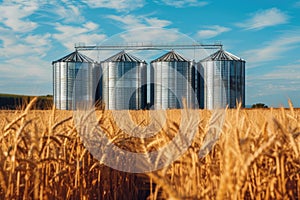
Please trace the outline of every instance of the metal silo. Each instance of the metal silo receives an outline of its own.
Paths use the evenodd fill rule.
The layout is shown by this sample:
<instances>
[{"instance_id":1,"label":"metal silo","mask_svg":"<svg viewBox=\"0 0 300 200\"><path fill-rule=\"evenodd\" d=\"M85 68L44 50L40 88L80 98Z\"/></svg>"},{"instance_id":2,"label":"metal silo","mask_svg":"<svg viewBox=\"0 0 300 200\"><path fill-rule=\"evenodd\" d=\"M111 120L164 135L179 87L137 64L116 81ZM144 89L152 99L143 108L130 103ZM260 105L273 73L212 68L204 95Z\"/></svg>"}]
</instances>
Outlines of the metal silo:
<instances>
[{"instance_id":1,"label":"metal silo","mask_svg":"<svg viewBox=\"0 0 300 200\"><path fill-rule=\"evenodd\" d=\"M199 62L200 68L204 69L203 70L204 86L204 108L209 109L224 108L228 105L229 108L233 108L237 107L236 102L241 102L243 108L245 105L245 61L242 59L222 49L204 59Z\"/></svg>"},{"instance_id":2,"label":"metal silo","mask_svg":"<svg viewBox=\"0 0 300 200\"><path fill-rule=\"evenodd\" d=\"M182 101L183 97L186 101L186 104L188 108L198 107L194 105L196 104L194 91L195 87L195 70L193 62L186 59L174 51L171 51L152 61L151 65L153 69L154 93L150 95L155 97L153 102L155 109L179 108L183 108L183 103Z\"/></svg>"},{"instance_id":3,"label":"metal silo","mask_svg":"<svg viewBox=\"0 0 300 200\"><path fill-rule=\"evenodd\" d=\"M122 51L107 59L101 63L103 76L102 74L102 95L103 103L105 104L105 108L111 110L126 110L128 109L133 110L138 109L142 109L146 108L147 102L147 63L129 54L124 51Z\"/></svg>"},{"instance_id":4,"label":"metal silo","mask_svg":"<svg viewBox=\"0 0 300 200\"><path fill-rule=\"evenodd\" d=\"M96 71L98 73L100 66L91 59L86 56L76 51L56 61L52 61L53 69L53 88L54 104L57 109L66 110L76 110L76 105L80 100L80 102L85 101L94 102L95 98L95 93L97 85L94 72Z\"/></svg>"}]
</instances>

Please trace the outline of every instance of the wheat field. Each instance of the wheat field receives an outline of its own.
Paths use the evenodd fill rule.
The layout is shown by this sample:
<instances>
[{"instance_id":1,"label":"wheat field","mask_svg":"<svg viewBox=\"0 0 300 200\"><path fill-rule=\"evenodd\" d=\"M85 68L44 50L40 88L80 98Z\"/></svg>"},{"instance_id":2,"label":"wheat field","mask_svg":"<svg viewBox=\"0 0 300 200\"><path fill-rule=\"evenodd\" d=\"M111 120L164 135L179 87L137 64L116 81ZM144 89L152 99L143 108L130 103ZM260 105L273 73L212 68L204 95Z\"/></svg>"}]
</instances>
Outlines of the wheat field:
<instances>
[{"instance_id":1,"label":"wheat field","mask_svg":"<svg viewBox=\"0 0 300 200\"><path fill-rule=\"evenodd\" d=\"M217 112L202 110L198 111L200 120L197 124L197 131L192 143L184 154L168 166L156 171L144 173L128 173L116 170L106 166L100 161L94 158L84 146L74 125L73 113L69 111L49 110L43 111L34 109L35 99L24 108L16 111L4 110L0 111L0 199L122 199L250 199L300 199L300 110L294 109L290 101L290 109L228 109L221 115ZM167 122L161 125L161 130L157 135L144 139L133 137L118 128L112 117L112 112L100 110L96 112L99 125L106 133L114 144L127 151L147 153L158 149L171 141L178 131L182 122L189 126L189 121L182 121L181 110L168 110L166 114ZM150 123L149 118L149 111L130 111L132 121L141 126L146 126Z\"/></svg>"}]
</instances>

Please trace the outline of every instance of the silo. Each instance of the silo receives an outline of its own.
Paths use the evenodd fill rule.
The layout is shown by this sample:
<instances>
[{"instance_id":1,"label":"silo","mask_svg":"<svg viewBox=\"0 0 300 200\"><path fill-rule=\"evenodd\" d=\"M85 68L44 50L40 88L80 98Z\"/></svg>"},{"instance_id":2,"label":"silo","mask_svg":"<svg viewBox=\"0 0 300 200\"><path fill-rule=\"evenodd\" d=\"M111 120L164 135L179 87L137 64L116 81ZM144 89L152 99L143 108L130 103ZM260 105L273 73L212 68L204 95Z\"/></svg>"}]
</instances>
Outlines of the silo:
<instances>
[{"instance_id":1,"label":"silo","mask_svg":"<svg viewBox=\"0 0 300 200\"><path fill-rule=\"evenodd\" d=\"M204 88L204 108L209 109L224 108L228 105L229 108L235 108L237 102L241 102L243 107L245 107L245 61L242 59L222 49L204 59L199 62L200 68L204 69L203 70Z\"/></svg>"},{"instance_id":2,"label":"silo","mask_svg":"<svg viewBox=\"0 0 300 200\"><path fill-rule=\"evenodd\" d=\"M107 59L101 63L103 76L102 77L102 99L106 109L113 110L131 110L142 109L146 108L147 102L147 63L144 61L124 51L122 51Z\"/></svg>"},{"instance_id":3,"label":"silo","mask_svg":"<svg viewBox=\"0 0 300 200\"><path fill-rule=\"evenodd\" d=\"M186 101L186 106L190 108L197 107L196 104L194 91L195 87L195 68L193 62L188 60L179 54L173 51L171 51L152 61L151 62L151 67L153 67L153 74L154 89L153 94L150 95L154 97L154 102L153 102L155 109L181 108L183 108L183 104L182 100L185 99Z\"/></svg>"},{"instance_id":4,"label":"silo","mask_svg":"<svg viewBox=\"0 0 300 200\"><path fill-rule=\"evenodd\" d=\"M53 88L54 104L57 109L66 110L75 110L79 102L87 102L85 101L93 102L95 101L96 89L98 83L96 83L95 74L93 73L100 73L100 64L96 63L90 58L76 51L56 61L52 61L53 69Z\"/></svg>"}]
</instances>

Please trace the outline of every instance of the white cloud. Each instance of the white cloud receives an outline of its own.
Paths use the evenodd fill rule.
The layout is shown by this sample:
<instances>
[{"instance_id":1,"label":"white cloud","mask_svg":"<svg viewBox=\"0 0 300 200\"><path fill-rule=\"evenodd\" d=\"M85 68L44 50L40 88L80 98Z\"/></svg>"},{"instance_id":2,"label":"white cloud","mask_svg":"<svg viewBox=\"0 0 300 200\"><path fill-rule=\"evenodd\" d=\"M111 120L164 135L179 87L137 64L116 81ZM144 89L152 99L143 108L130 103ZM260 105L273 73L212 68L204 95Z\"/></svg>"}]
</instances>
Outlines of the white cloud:
<instances>
[{"instance_id":1,"label":"white cloud","mask_svg":"<svg viewBox=\"0 0 300 200\"><path fill-rule=\"evenodd\" d=\"M296 1L298 2L295 2L294 6L298 8L300 8L300 1Z\"/></svg>"},{"instance_id":2,"label":"white cloud","mask_svg":"<svg viewBox=\"0 0 300 200\"><path fill-rule=\"evenodd\" d=\"M144 0L81 0L89 6L93 8L107 8L114 9L119 12L126 12L131 11L144 6L145 2Z\"/></svg>"},{"instance_id":3,"label":"white cloud","mask_svg":"<svg viewBox=\"0 0 300 200\"><path fill-rule=\"evenodd\" d=\"M206 5L209 3L206 1L190 0L158 0L155 2L160 3L162 3L168 5L168 6L172 6L177 8L190 7L201 7Z\"/></svg>"},{"instance_id":4,"label":"white cloud","mask_svg":"<svg viewBox=\"0 0 300 200\"><path fill-rule=\"evenodd\" d=\"M169 26L171 23L170 21L161 19L154 17L141 16L129 15L120 16L114 15L110 15L106 17L117 22L118 26L126 30L126 31L119 34L113 36L105 41L106 44L111 43L122 43L120 44L128 43L151 44L155 43L159 44L160 43L172 43L180 41L183 37L181 33L180 33L175 29L166 29L165 27Z\"/></svg>"},{"instance_id":5,"label":"white cloud","mask_svg":"<svg viewBox=\"0 0 300 200\"><path fill-rule=\"evenodd\" d=\"M19 32L24 33L29 32L33 30L38 26L36 22L31 21L28 17L34 13L39 7L39 6L38 2L34 1L4 1L0 6L0 23L4 24L7 27L16 32Z\"/></svg>"},{"instance_id":6,"label":"white cloud","mask_svg":"<svg viewBox=\"0 0 300 200\"><path fill-rule=\"evenodd\" d=\"M24 41L26 42L27 50L30 46L32 52L33 50L36 54L37 55L42 57L46 56L47 53L50 49L52 45L51 44L51 34L47 33L43 34L45 35L28 35L28 36L24 38ZM29 51L25 51L27 52Z\"/></svg>"},{"instance_id":7,"label":"white cloud","mask_svg":"<svg viewBox=\"0 0 300 200\"><path fill-rule=\"evenodd\" d=\"M48 77L50 68L49 66L49 62L45 61L37 56L33 55L34 56L28 55L30 56L24 56L15 58L7 59L0 69L1 75L5 74L5 77L18 77L20 78L30 76L35 76L40 77L41 80L47 77Z\"/></svg>"},{"instance_id":8,"label":"white cloud","mask_svg":"<svg viewBox=\"0 0 300 200\"><path fill-rule=\"evenodd\" d=\"M246 103L250 102L254 103L259 102L263 102L267 104L269 106L276 106L274 107L283 106L288 106L288 99L291 99L295 106L299 107L300 106L299 101L298 101L300 97L299 93L300 87L299 88L300 82L300 81L280 80L268 80L264 81L260 80L260 81L256 80L258 84L254 84L250 86L250 84L247 85L247 94L246 99L247 97Z\"/></svg>"},{"instance_id":9,"label":"white cloud","mask_svg":"<svg viewBox=\"0 0 300 200\"><path fill-rule=\"evenodd\" d=\"M265 96L275 94L279 95L280 94L284 94L293 91L298 93L300 89L300 64L294 63L296 64L290 64L278 66L273 66L272 69L266 71L259 74L248 75L247 78L247 85L249 88L253 88L254 91L260 91L259 97L260 96Z\"/></svg>"},{"instance_id":10,"label":"white cloud","mask_svg":"<svg viewBox=\"0 0 300 200\"><path fill-rule=\"evenodd\" d=\"M227 32L231 30L230 28L225 27L217 25L212 25L214 26L209 26L205 27L206 29L198 31L197 33L197 37L202 38L200 39L205 39L212 38L225 32Z\"/></svg>"},{"instance_id":11,"label":"white cloud","mask_svg":"<svg viewBox=\"0 0 300 200\"><path fill-rule=\"evenodd\" d=\"M118 27L120 27L125 30L124 32L114 35L106 40L103 44L123 44L146 45L144 44L153 45L166 44L170 45L179 44L188 44L197 43L194 39L185 34L181 33L176 29L172 28L167 28L171 23L170 21L161 19L154 17L144 16L126 15L120 16L114 15L110 15L106 17L117 22ZM157 56L162 54L161 50L153 50L155 51L133 52L137 55L149 62L153 58L157 58ZM208 54L202 50L199 53L197 50L197 58L196 55L195 50L184 50L183 52L179 52L184 56L189 59L195 59L199 60L198 55L203 55L208 56Z\"/></svg>"},{"instance_id":12,"label":"white cloud","mask_svg":"<svg viewBox=\"0 0 300 200\"><path fill-rule=\"evenodd\" d=\"M164 27L168 26L173 23L171 21L159 19L155 17L153 18L144 16L128 15L119 16L117 15L108 15L107 18L111 19L119 23L118 25L124 29L128 30L132 29L150 27Z\"/></svg>"},{"instance_id":13,"label":"white cloud","mask_svg":"<svg viewBox=\"0 0 300 200\"><path fill-rule=\"evenodd\" d=\"M263 80L287 80L290 82L297 81L299 85L299 90L300 88L300 64L292 64L288 65L285 65L272 67L275 70L267 71L267 73L262 75L260 79Z\"/></svg>"},{"instance_id":14,"label":"white cloud","mask_svg":"<svg viewBox=\"0 0 300 200\"><path fill-rule=\"evenodd\" d=\"M111 19L121 24L119 25L124 29L133 29L138 27L142 27L146 26L142 23L141 18L133 15L127 15L123 16L115 15L108 15L107 18Z\"/></svg>"},{"instance_id":15,"label":"white cloud","mask_svg":"<svg viewBox=\"0 0 300 200\"><path fill-rule=\"evenodd\" d=\"M101 42L106 36L97 33L99 26L92 22L81 23L85 20L81 13L81 5L77 5L73 2L67 2L57 1L49 3L50 2L42 0L24 1L17 1L9 0L0 3L0 57L1 64L0 71L1 82L0 82L1 92L5 92L27 94L31 94L35 93L40 94L45 92L49 94L51 86L51 62L46 57L56 40L68 48L73 50L76 42L82 42L95 44ZM75 22L80 27L74 26L63 25L59 23L54 24L54 33L50 33L46 30L53 27L52 21L56 21L61 19L63 23Z\"/></svg>"},{"instance_id":16,"label":"white cloud","mask_svg":"<svg viewBox=\"0 0 300 200\"><path fill-rule=\"evenodd\" d=\"M251 75L247 75L247 101L246 103L251 102L251 103L262 102L266 103L269 106L274 106L276 107L282 105L287 106L288 99L291 99L294 104L298 107L300 106L299 102L300 94L299 96L300 84L299 73L296 71L295 75L293 70L299 70L299 66L287 65L270 72L268 72L265 74ZM289 74L288 72L289 70L292 70Z\"/></svg>"},{"instance_id":17,"label":"white cloud","mask_svg":"<svg viewBox=\"0 0 300 200\"><path fill-rule=\"evenodd\" d=\"M17 35L13 32L6 28L0 28L0 30L2 34L0 34L0 40L2 40L2 46L0 49L0 56L7 59L14 58L21 56L35 55L41 57L45 56L47 51L51 48L51 39L50 41L51 36L48 32L42 35L37 34Z\"/></svg>"},{"instance_id":18,"label":"white cloud","mask_svg":"<svg viewBox=\"0 0 300 200\"><path fill-rule=\"evenodd\" d=\"M164 27L168 26L172 24L173 23L167 20L163 20L156 18L145 18L145 20L148 24L149 26L158 27Z\"/></svg>"},{"instance_id":19,"label":"white cloud","mask_svg":"<svg viewBox=\"0 0 300 200\"><path fill-rule=\"evenodd\" d=\"M296 81L297 81L298 87L299 90L300 88L300 83L299 78L300 80L300 75L299 70L300 72L300 68L299 65L297 71L289 71L291 72L285 71L289 69L286 69L278 70L264 75L262 78L264 80L273 80L273 83L277 83L273 85L277 85L279 82L280 81L284 81L288 80L288 85ZM296 79L293 79L294 78Z\"/></svg>"},{"instance_id":20,"label":"white cloud","mask_svg":"<svg viewBox=\"0 0 300 200\"><path fill-rule=\"evenodd\" d=\"M40 35L29 35L21 39L18 38L18 37L7 34L1 34L0 37L3 42L3 44L0 50L0 58L1 62L0 73L1 80L0 84L1 92L12 93L28 94L32 94L36 92L36 94L43 94L45 91L45 87L51 83L51 72L50 63L43 58L51 47L50 34ZM32 91L36 89L39 91ZM49 93L50 91L45 92Z\"/></svg>"},{"instance_id":21,"label":"white cloud","mask_svg":"<svg viewBox=\"0 0 300 200\"><path fill-rule=\"evenodd\" d=\"M179 40L180 38L180 33L173 29L169 29L150 27L146 27L142 28L134 29L125 32L120 35L120 37L126 42L132 43L136 42L145 43L171 43Z\"/></svg>"},{"instance_id":22,"label":"white cloud","mask_svg":"<svg viewBox=\"0 0 300 200\"><path fill-rule=\"evenodd\" d=\"M103 41L106 37L106 35L97 33L99 26L96 24L92 22L87 22L82 25L82 26L78 27L78 26L63 25L59 23L56 23L55 28L59 33L53 34L53 37L57 40L63 45L70 50L73 50L76 43L95 44L97 44Z\"/></svg>"},{"instance_id":23,"label":"white cloud","mask_svg":"<svg viewBox=\"0 0 300 200\"><path fill-rule=\"evenodd\" d=\"M272 9L263 10L259 11L254 14L252 14L253 16L249 19L243 22L235 24L238 26L246 29L247 30L256 30L263 29L263 28L277 25L287 23L289 18L290 17L278 9L276 8L270 8Z\"/></svg>"},{"instance_id":24,"label":"white cloud","mask_svg":"<svg viewBox=\"0 0 300 200\"><path fill-rule=\"evenodd\" d=\"M80 6L71 4L72 2L73 1L67 2L69 3L59 5L59 4L55 6L55 9L47 10L44 11L52 13L60 17L58 18L64 20L65 23L75 22L80 23L84 22L85 19L81 12L81 8Z\"/></svg>"},{"instance_id":25,"label":"white cloud","mask_svg":"<svg viewBox=\"0 0 300 200\"><path fill-rule=\"evenodd\" d=\"M184 34L179 32L175 29L170 29L155 27L144 27L142 28L131 29L118 34L113 36L104 41L101 45L123 44L128 45L140 45L142 49L142 45L163 45L186 44L190 44L195 43L195 40ZM147 51L141 50L132 50L131 53L136 56L149 62L165 53L173 47L163 49L157 49ZM180 50L176 49L175 51L179 52L183 56L188 59L193 59L199 60L198 56L203 55L208 56L203 49L195 51L196 50ZM100 59L104 59L113 54L112 52L107 52L108 54L104 51L100 54Z\"/></svg>"},{"instance_id":26,"label":"white cloud","mask_svg":"<svg viewBox=\"0 0 300 200\"><path fill-rule=\"evenodd\" d=\"M19 88L26 89L25 93L42 84L44 86L51 81L51 68L49 68L49 62L45 61L44 57L51 48L51 34L47 33L46 31L42 33L34 32L35 29L39 26L37 22L32 20L32 15L36 13L44 2L45 1L19 1L9 0L1 2L0 7L0 41L1 39L0 55L1 65L0 70L1 80L0 84L2 88L2 92L11 92L15 93L16 91L23 92Z\"/></svg>"},{"instance_id":27,"label":"white cloud","mask_svg":"<svg viewBox=\"0 0 300 200\"><path fill-rule=\"evenodd\" d=\"M262 43L259 48L246 51L246 52L242 53L242 57L244 57L247 62L253 64L251 65L256 66L268 61L272 61L277 60L282 58L284 53L297 47L297 44L299 47L300 41L300 35L296 34L284 34L284 35L274 40L270 41L264 45Z\"/></svg>"},{"instance_id":28,"label":"white cloud","mask_svg":"<svg viewBox=\"0 0 300 200\"><path fill-rule=\"evenodd\" d=\"M51 84L52 78L51 63L50 63L35 55L28 55L26 56L21 56L9 59L1 63L0 72L0 86L1 90L0 92L5 93L9 93L30 94L34 95L47 94L51 93Z\"/></svg>"}]
</instances>

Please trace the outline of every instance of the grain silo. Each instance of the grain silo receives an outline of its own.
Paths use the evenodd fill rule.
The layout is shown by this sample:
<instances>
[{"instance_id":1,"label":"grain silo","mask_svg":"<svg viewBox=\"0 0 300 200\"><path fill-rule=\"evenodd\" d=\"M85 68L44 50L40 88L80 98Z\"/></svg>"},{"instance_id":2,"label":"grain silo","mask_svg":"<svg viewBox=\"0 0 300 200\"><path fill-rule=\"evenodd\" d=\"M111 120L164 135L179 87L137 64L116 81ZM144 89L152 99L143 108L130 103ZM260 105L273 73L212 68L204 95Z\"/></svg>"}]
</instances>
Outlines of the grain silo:
<instances>
[{"instance_id":1,"label":"grain silo","mask_svg":"<svg viewBox=\"0 0 300 200\"><path fill-rule=\"evenodd\" d=\"M225 108L227 106L230 108L235 108L237 102L241 102L243 108L245 105L245 61L242 59L222 49L204 59L199 62L200 69L202 68L203 72L204 86L204 108L209 109Z\"/></svg>"},{"instance_id":2,"label":"grain silo","mask_svg":"<svg viewBox=\"0 0 300 200\"><path fill-rule=\"evenodd\" d=\"M152 61L151 62L151 67L153 67L153 80L154 90L152 96L154 96L154 102L153 102L155 109L179 108L183 108L183 104L182 100L185 99L186 101L186 106L190 108L196 107L195 95L194 91L195 85L195 68L193 63L174 51L171 51Z\"/></svg>"},{"instance_id":3,"label":"grain silo","mask_svg":"<svg viewBox=\"0 0 300 200\"><path fill-rule=\"evenodd\" d=\"M94 103L95 98L100 98L100 94L96 90L98 83L96 83L96 77L100 72L100 64L96 63L90 58L82 54L76 51L56 61L52 61L53 69L53 88L54 104L57 109L66 110L75 110L79 102L85 102ZM98 97L94 96L98 95Z\"/></svg>"},{"instance_id":4,"label":"grain silo","mask_svg":"<svg viewBox=\"0 0 300 200\"><path fill-rule=\"evenodd\" d=\"M145 109L147 102L147 63L128 53L122 51L107 59L101 63L103 76L102 77L102 99L106 109L113 110L126 110Z\"/></svg>"}]
</instances>

